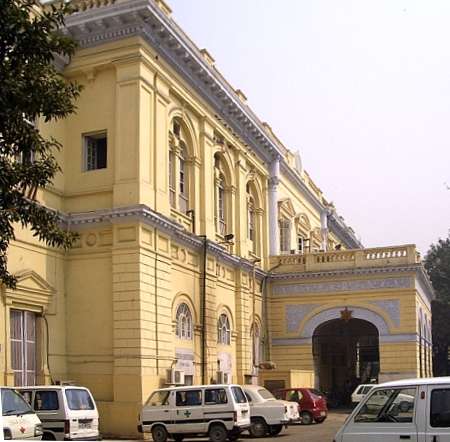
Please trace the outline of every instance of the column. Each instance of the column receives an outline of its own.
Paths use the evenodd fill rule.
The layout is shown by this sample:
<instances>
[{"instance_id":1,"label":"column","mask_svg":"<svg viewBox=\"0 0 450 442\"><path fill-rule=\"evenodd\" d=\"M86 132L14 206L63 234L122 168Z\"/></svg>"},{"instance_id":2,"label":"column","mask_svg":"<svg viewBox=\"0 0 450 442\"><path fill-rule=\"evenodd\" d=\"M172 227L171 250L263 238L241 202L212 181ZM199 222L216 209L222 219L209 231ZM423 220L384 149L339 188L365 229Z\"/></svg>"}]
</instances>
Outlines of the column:
<instances>
[{"instance_id":1,"label":"column","mask_svg":"<svg viewBox=\"0 0 450 442\"><path fill-rule=\"evenodd\" d=\"M269 255L274 256L279 254L279 240L278 217L278 199L279 169L280 156L276 156L270 164L270 175L268 188L269 210Z\"/></svg>"}]
</instances>

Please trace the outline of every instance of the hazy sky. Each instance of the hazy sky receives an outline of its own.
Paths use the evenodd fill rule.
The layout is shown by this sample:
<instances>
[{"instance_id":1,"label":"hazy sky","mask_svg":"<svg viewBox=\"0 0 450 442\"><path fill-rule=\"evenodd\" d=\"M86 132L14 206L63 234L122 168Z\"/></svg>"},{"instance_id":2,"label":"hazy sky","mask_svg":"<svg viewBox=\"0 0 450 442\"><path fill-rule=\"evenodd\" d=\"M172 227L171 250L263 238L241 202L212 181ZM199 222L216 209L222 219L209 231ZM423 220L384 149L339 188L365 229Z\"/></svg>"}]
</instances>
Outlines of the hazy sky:
<instances>
[{"instance_id":1,"label":"hazy sky","mask_svg":"<svg viewBox=\"0 0 450 442\"><path fill-rule=\"evenodd\" d=\"M416 243L423 254L440 237L446 237L450 226L450 192L443 183L450 180L450 0L169 0L174 18L200 48L206 47L215 59L217 66L233 86L244 91L252 108L263 121L267 121L288 148L300 151L306 169L367 247Z\"/></svg>"}]
</instances>

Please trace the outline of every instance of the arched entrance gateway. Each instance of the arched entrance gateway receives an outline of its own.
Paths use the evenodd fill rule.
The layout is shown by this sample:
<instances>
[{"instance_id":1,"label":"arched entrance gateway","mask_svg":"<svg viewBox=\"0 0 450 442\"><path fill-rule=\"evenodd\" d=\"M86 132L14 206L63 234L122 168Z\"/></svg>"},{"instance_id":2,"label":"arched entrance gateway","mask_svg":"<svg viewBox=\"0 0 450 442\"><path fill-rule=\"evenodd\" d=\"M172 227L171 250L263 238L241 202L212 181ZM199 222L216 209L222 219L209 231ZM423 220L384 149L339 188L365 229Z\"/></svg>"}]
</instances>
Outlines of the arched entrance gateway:
<instances>
[{"instance_id":1,"label":"arched entrance gateway","mask_svg":"<svg viewBox=\"0 0 450 442\"><path fill-rule=\"evenodd\" d=\"M335 398L342 404L350 404L350 395L354 388L360 383L377 383L380 369L379 346L379 333L377 327L370 322L362 319L353 318L344 311L339 319L333 319L320 324L314 331L312 339L316 379L316 385L323 391L328 392L329 396Z\"/></svg>"}]
</instances>

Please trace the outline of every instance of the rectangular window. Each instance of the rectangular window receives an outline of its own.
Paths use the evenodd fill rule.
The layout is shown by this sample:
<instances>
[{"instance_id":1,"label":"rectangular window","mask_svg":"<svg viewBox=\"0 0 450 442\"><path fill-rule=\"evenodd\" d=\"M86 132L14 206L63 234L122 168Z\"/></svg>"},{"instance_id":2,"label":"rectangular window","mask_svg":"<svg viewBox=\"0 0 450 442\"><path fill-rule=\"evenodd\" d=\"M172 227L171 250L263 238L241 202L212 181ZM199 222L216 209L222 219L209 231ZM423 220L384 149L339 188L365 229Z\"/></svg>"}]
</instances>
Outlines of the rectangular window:
<instances>
[{"instance_id":1,"label":"rectangular window","mask_svg":"<svg viewBox=\"0 0 450 442\"><path fill-rule=\"evenodd\" d=\"M289 253L290 249L290 223L287 219L282 219L279 223L280 246L280 252L283 253Z\"/></svg>"},{"instance_id":2,"label":"rectangular window","mask_svg":"<svg viewBox=\"0 0 450 442\"><path fill-rule=\"evenodd\" d=\"M84 170L87 171L102 169L107 168L107 136L105 132L97 134L87 135L83 135L84 143L84 156L85 160Z\"/></svg>"},{"instance_id":3,"label":"rectangular window","mask_svg":"<svg viewBox=\"0 0 450 442\"><path fill-rule=\"evenodd\" d=\"M430 419L430 427L443 428L450 428L450 388L444 389L433 389L431 396Z\"/></svg>"},{"instance_id":4,"label":"rectangular window","mask_svg":"<svg viewBox=\"0 0 450 442\"><path fill-rule=\"evenodd\" d=\"M47 411L58 410L59 408L58 394L57 391L45 390L35 392L34 406L34 410L39 411Z\"/></svg>"},{"instance_id":5,"label":"rectangular window","mask_svg":"<svg viewBox=\"0 0 450 442\"><path fill-rule=\"evenodd\" d=\"M176 406L202 406L202 390L186 390L184 391L176 391Z\"/></svg>"},{"instance_id":6,"label":"rectangular window","mask_svg":"<svg viewBox=\"0 0 450 442\"><path fill-rule=\"evenodd\" d=\"M71 410L95 410L94 404L88 391L83 389L66 389L65 393L68 405Z\"/></svg>"},{"instance_id":7,"label":"rectangular window","mask_svg":"<svg viewBox=\"0 0 450 442\"><path fill-rule=\"evenodd\" d=\"M205 404L211 405L220 404L225 404L228 402L227 397L226 391L222 388L217 388L219 389L209 389L205 390Z\"/></svg>"},{"instance_id":8,"label":"rectangular window","mask_svg":"<svg viewBox=\"0 0 450 442\"><path fill-rule=\"evenodd\" d=\"M403 389L387 389L375 391L364 404L354 419L355 423L379 422L400 423L413 423L416 392L416 388L405 388Z\"/></svg>"},{"instance_id":9,"label":"rectangular window","mask_svg":"<svg viewBox=\"0 0 450 442\"><path fill-rule=\"evenodd\" d=\"M300 254L304 253L304 240L302 236L300 235L298 235L297 238L297 247L298 251Z\"/></svg>"},{"instance_id":10,"label":"rectangular window","mask_svg":"<svg viewBox=\"0 0 450 442\"><path fill-rule=\"evenodd\" d=\"M35 385L36 371L36 314L31 312L18 310L10 310L10 317L11 354L11 363L14 374L14 382L16 386L20 386Z\"/></svg>"},{"instance_id":11,"label":"rectangular window","mask_svg":"<svg viewBox=\"0 0 450 442\"><path fill-rule=\"evenodd\" d=\"M246 397L245 397L244 393L240 387L236 386L235 387L231 387L234 398L237 403L246 403L247 401Z\"/></svg>"}]
</instances>

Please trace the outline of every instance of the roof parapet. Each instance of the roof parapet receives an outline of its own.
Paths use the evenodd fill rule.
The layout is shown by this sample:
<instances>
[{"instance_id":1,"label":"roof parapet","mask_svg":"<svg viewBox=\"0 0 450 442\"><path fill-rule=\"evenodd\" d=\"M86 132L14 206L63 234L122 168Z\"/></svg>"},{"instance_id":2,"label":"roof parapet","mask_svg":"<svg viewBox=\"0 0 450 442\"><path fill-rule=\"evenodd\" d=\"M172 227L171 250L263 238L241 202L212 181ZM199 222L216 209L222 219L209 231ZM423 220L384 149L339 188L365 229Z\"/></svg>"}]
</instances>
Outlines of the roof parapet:
<instances>
[{"instance_id":1,"label":"roof parapet","mask_svg":"<svg viewBox=\"0 0 450 442\"><path fill-rule=\"evenodd\" d=\"M214 66L215 64L215 60L206 48L204 48L199 51L210 66Z\"/></svg>"}]
</instances>

